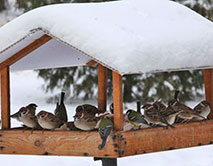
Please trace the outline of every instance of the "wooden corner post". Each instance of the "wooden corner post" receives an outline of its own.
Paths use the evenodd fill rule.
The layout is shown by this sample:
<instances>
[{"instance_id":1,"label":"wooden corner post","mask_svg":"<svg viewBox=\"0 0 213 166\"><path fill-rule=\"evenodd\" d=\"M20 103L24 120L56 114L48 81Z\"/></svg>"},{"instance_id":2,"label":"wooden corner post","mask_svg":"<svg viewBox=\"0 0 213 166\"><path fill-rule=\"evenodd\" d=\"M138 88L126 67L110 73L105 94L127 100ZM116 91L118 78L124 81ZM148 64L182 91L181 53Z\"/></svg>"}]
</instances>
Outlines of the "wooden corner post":
<instances>
[{"instance_id":1,"label":"wooden corner post","mask_svg":"<svg viewBox=\"0 0 213 166\"><path fill-rule=\"evenodd\" d=\"M103 66L100 63L98 67L99 68L98 73L98 109L104 111L106 111L106 107L107 95L107 68Z\"/></svg>"},{"instance_id":2,"label":"wooden corner post","mask_svg":"<svg viewBox=\"0 0 213 166\"><path fill-rule=\"evenodd\" d=\"M10 83L9 78L10 80L9 75L9 67L7 66L0 71L1 75L1 115L2 125L2 129L6 129L10 128Z\"/></svg>"},{"instance_id":3,"label":"wooden corner post","mask_svg":"<svg viewBox=\"0 0 213 166\"><path fill-rule=\"evenodd\" d=\"M213 119L213 69L204 69L204 77L205 93L206 99L209 103L210 101L211 106L209 107L211 107L211 111L208 117L208 118Z\"/></svg>"},{"instance_id":4,"label":"wooden corner post","mask_svg":"<svg viewBox=\"0 0 213 166\"><path fill-rule=\"evenodd\" d=\"M119 130L123 130L123 105L122 88L122 76L116 72L114 70L113 73L113 95L114 111L114 125L115 129L119 131Z\"/></svg>"}]
</instances>

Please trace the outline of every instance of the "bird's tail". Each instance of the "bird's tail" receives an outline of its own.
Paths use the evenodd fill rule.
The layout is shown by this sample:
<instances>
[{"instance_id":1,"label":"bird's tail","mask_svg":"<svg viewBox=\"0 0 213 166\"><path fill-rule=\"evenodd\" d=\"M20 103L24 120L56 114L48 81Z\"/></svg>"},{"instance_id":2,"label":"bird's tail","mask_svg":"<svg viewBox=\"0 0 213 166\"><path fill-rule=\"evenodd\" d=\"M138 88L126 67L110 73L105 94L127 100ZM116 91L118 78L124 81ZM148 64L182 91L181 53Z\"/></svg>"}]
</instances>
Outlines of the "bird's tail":
<instances>
[{"instance_id":1,"label":"bird's tail","mask_svg":"<svg viewBox=\"0 0 213 166\"><path fill-rule=\"evenodd\" d=\"M61 96L60 104L61 106L64 101L65 91L64 93L62 90L61 95Z\"/></svg>"},{"instance_id":2,"label":"bird's tail","mask_svg":"<svg viewBox=\"0 0 213 166\"><path fill-rule=\"evenodd\" d=\"M175 90L174 100L175 98L177 101L178 97L178 96L180 92L179 90Z\"/></svg>"},{"instance_id":3,"label":"bird's tail","mask_svg":"<svg viewBox=\"0 0 213 166\"><path fill-rule=\"evenodd\" d=\"M98 146L100 147L99 148L100 150L104 148L105 144L106 144L107 138L105 138L102 140L102 144Z\"/></svg>"}]
</instances>

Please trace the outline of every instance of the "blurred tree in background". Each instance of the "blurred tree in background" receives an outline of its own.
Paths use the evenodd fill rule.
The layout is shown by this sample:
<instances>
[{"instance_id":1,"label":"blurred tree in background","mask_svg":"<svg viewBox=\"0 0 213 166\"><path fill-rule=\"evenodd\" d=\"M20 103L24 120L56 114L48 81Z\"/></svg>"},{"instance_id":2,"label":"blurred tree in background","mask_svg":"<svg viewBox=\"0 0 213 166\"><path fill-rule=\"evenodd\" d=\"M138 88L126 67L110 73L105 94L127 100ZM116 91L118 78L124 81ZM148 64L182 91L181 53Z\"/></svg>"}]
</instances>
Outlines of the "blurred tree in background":
<instances>
[{"instance_id":1,"label":"blurred tree in background","mask_svg":"<svg viewBox=\"0 0 213 166\"><path fill-rule=\"evenodd\" d=\"M0 0L0 12L6 9L7 1L8 0Z\"/></svg>"},{"instance_id":2,"label":"blurred tree in background","mask_svg":"<svg viewBox=\"0 0 213 166\"><path fill-rule=\"evenodd\" d=\"M192 100L197 97L201 97L203 93L203 75L202 70L195 70L193 71L170 72L151 74L129 75L123 77L124 89L124 102L131 102L136 100L140 100L144 102L148 102L160 97L167 100L173 97L175 88L182 91L181 100L186 101ZM45 88L46 91L52 91L56 88L65 89L67 93L69 93L71 98L82 98L87 99L97 97L97 74L98 72L97 67L71 67L73 68L50 69L38 70L38 76L43 78L46 81ZM202 15L210 20L213 20L213 0L173 0L189 7ZM17 7L24 9L25 12L38 7L51 4L73 2L81 3L86 2L102 2L108 0L35 0L17 0ZM110 70L108 73L108 96L112 98L112 80L111 82L112 74ZM1 5L0 8L1 11Z\"/></svg>"}]
</instances>

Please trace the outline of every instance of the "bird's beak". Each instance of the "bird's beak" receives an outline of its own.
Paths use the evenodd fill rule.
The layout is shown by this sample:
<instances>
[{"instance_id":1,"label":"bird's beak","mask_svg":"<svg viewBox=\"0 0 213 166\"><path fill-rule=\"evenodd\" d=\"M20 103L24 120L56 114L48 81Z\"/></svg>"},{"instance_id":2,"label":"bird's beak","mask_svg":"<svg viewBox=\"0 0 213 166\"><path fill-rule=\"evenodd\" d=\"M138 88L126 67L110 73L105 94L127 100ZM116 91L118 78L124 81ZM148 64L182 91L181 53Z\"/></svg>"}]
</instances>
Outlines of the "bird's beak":
<instances>
[{"instance_id":1,"label":"bird's beak","mask_svg":"<svg viewBox=\"0 0 213 166\"><path fill-rule=\"evenodd\" d=\"M19 117L20 115L18 111L17 113L16 113L12 115L10 115L11 118L15 118L15 119Z\"/></svg>"}]
</instances>

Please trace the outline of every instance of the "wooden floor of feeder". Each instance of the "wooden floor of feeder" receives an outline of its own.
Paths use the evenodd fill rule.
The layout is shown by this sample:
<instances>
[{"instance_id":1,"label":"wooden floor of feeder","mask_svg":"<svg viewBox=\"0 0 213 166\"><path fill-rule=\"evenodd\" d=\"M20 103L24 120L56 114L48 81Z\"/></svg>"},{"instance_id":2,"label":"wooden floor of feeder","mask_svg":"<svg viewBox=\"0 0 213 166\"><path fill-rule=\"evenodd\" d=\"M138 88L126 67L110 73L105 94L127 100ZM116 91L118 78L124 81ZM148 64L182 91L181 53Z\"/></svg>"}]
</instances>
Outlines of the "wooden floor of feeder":
<instances>
[{"instance_id":1,"label":"wooden floor of feeder","mask_svg":"<svg viewBox=\"0 0 213 166\"><path fill-rule=\"evenodd\" d=\"M119 131L112 134L103 150L98 150L98 145L101 144L101 140L97 131L86 132L80 131L47 131L15 129L5 130L0 130L0 154L22 154L35 155L78 156L89 156L115 158L141 154L168 150L212 144L213 142L213 120L207 120L209 121L195 122L187 124L176 124L174 129L172 128L161 127L144 129L132 131Z\"/></svg>"}]
</instances>

